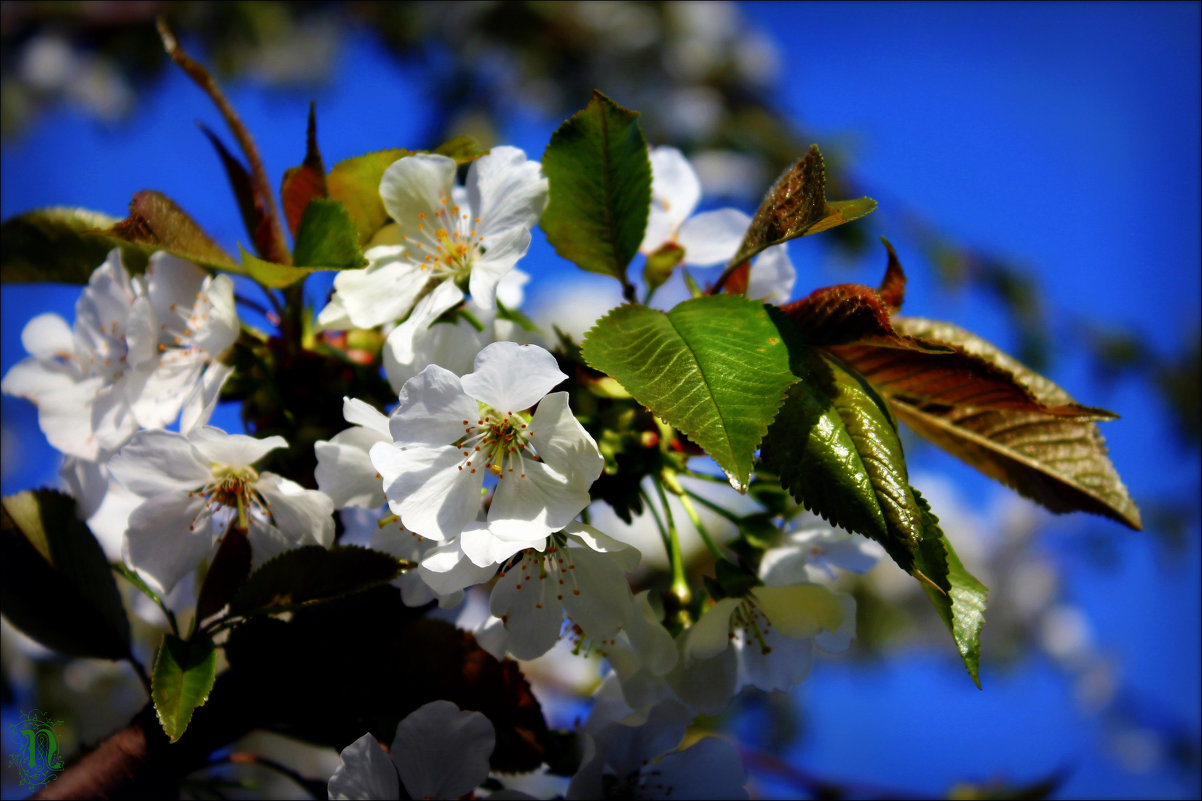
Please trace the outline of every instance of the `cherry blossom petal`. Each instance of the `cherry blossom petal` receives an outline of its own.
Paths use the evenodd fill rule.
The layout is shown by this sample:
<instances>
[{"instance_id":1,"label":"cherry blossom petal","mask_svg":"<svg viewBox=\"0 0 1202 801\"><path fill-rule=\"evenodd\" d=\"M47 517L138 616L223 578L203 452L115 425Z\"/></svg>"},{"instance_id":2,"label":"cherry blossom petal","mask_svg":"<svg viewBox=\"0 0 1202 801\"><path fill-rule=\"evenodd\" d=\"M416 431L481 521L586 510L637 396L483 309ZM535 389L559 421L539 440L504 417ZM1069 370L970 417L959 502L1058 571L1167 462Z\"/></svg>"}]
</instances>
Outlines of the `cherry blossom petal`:
<instances>
[{"instance_id":1,"label":"cherry blossom petal","mask_svg":"<svg viewBox=\"0 0 1202 801\"><path fill-rule=\"evenodd\" d=\"M397 320L410 310L427 281L420 268L406 260L398 258L373 261L367 268L339 271L334 280L335 296L341 303L341 310L354 327L366 329ZM340 314L328 313L329 306L318 318L323 330L331 330ZM376 255L399 255L400 248L382 249ZM369 250L366 256L371 259L373 252Z\"/></svg>"},{"instance_id":2,"label":"cherry blossom petal","mask_svg":"<svg viewBox=\"0 0 1202 801\"><path fill-rule=\"evenodd\" d=\"M70 327L62 317L53 313L44 313L36 316L29 321L22 330L21 342L26 351L35 357L48 359L57 357L67 359L73 354L75 345L74 336Z\"/></svg>"},{"instance_id":3,"label":"cherry blossom petal","mask_svg":"<svg viewBox=\"0 0 1202 801\"><path fill-rule=\"evenodd\" d=\"M425 229L438 227L438 215L443 209L443 201L451 199L456 167L454 160L438 154L414 154L396 161L385 170L380 183L380 196L389 215L397 224L402 238L427 239ZM444 227L451 228L450 224L442 223Z\"/></svg>"},{"instance_id":4,"label":"cherry blossom petal","mask_svg":"<svg viewBox=\"0 0 1202 801\"><path fill-rule=\"evenodd\" d=\"M442 280L430 291L418 300L406 321L419 328L427 327L433 323L439 316L463 302L465 296L453 280Z\"/></svg>"},{"instance_id":5,"label":"cherry blossom petal","mask_svg":"<svg viewBox=\"0 0 1202 801\"><path fill-rule=\"evenodd\" d=\"M568 392L556 392L547 395L540 402L530 424L532 431L531 438L542 460L566 476L573 484L586 490L600 475L604 467L604 461L593 439L574 416L568 406Z\"/></svg>"},{"instance_id":6,"label":"cherry blossom petal","mask_svg":"<svg viewBox=\"0 0 1202 801\"><path fill-rule=\"evenodd\" d=\"M843 608L835 594L821 585L815 584L801 584L781 587L758 587L752 592L759 607L774 627L787 637L797 638L812 637L822 630L837 631L843 619Z\"/></svg>"},{"instance_id":7,"label":"cherry blossom petal","mask_svg":"<svg viewBox=\"0 0 1202 801\"><path fill-rule=\"evenodd\" d=\"M655 764L654 771L646 771L643 789L645 798L698 799L747 799L746 777L739 754L731 744L715 737L706 737L686 749L665 756Z\"/></svg>"},{"instance_id":8,"label":"cherry blossom petal","mask_svg":"<svg viewBox=\"0 0 1202 801\"><path fill-rule=\"evenodd\" d=\"M541 575L536 559L524 558L521 562L505 571L498 580L490 597L490 613L503 620L508 636L506 650L517 659L533 659L549 651L558 641L563 622L563 604L555 599L559 586Z\"/></svg>"},{"instance_id":9,"label":"cherry blossom petal","mask_svg":"<svg viewBox=\"0 0 1202 801\"><path fill-rule=\"evenodd\" d=\"M475 302L484 308L491 309L495 307L497 286L527 252L532 239L529 229L523 228L513 228L493 235L484 240L482 244L487 252L476 258L472 265L469 280L469 289Z\"/></svg>"},{"instance_id":10,"label":"cherry blossom petal","mask_svg":"<svg viewBox=\"0 0 1202 801\"><path fill-rule=\"evenodd\" d=\"M782 304L788 301L792 294L796 273L787 252L787 244L783 243L763 251L755 260L750 268L747 292L747 297L759 299L776 304Z\"/></svg>"},{"instance_id":11,"label":"cherry blossom petal","mask_svg":"<svg viewBox=\"0 0 1202 801\"><path fill-rule=\"evenodd\" d=\"M685 251L684 260L688 265L707 266L727 262L734 256L751 222L751 218L743 212L732 208L700 213L688 219L680 227L677 242Z\"/></svg>"},{"instance_id":12,"label":"cherry blossom petal","mask_svg":"<svg viewBox=\"0 0 1202 801\"><path fill-rule=\"evenodd\" d=\"M563 528L590 502L587 486L576 484L541 462L527 461L525 465L526 474L524 479L515 474L501 479L498 483L488 515L490 531L505 539L532 543L543 540L550 534Z\"/></svg>"},{"instance_id":13,"label":"cherry blossom petal","mask_svg":"<svg viewBox=\"0 0 1202 801\"><path fill-rule=\"evenodd\" d=\"M720 653L730 646L731 616L741 603L741 599L733 598L720 599L713 607L704 612L698 621L687 631L684 651L687 659L708 659Z\"/></svg>"},{"instance_id":14,"label":"cherry blossom petal","mask_svg":"<svg viewBox=\"0 0 1202 801\"><path fill-rule=\"evenodd\" d=\"M454 324L436 322L423 328L408 320L389 332L382 351L385 373L390 385L398 392L409 379L431 364L436 364L458 375L463 375L472 369L475 356L487 341L487 331L478 331L466 319L458 318Z\"/></svg>"},{"instance_id":15,"label":"cherry blossom petal","mask_svg":"<svg viewBox=\"0 0 1202 801\"><path fill-rule=\"evenodd\" d=\"M340 752L340 763L328 783L328 798L343 800L397 799L400 795L400 781L395 767L390 757L373 735L367 733Z\"/></svg>"},{"instance_id":16,"label":"cherry blossom petal","mask_svg":"<svg viewBox=\"0 0 1202 801\"><path fill-rule=\"evenodd\" d=\"M271 515L280 531L294 544L317 544L327 548L334 543L335 524L333 518L334 505L330 498L322 492L305 488L295 482L271 472L263 472L254 486L267 502Z\"/></svg>"},{"instance_id":17,"label":"cherry blossom petal","mask_svg":"<svg viewBox=\"0 0 1202 801\"><path fill-rule=\"evenodd\" d=\"M437 447L417 446L402 450L390 444L380 443L371 447L370 456L373 464L383 477L385 492L393 512L400 515L408 528L429 539L444 541L456 536L476 517L480 504L480 492L483 482L483 467L473 474L474 468L459 470L464 458L457 448L450 446Z\"/></svg>"},{"instance_id":18,"label":"cherry blossom petal","mask_svg":"<svg viewBox=\"0 0 1202 801\"><path fill-rule=\"evenodd\" d=\"M182 578L197 567L212 552L214 539L210 526L204 525L191 528L204 509L206 503L202 497L176 492L168 492L147 499L131 513L126 537L125 560L162 594L169 593Z\"/></svg>"},{"instance_id":19,"label":"cherry blossom petal","mask_svg":"<svg viewBox=\"0 0 1202 801\"><path fill-rule=\"evenodd\" d=\"M211 417L220 396L220 391L226 381L235 372L233 367L217 361L211 363L204 371L199 382L195 383L185 399L181 410L179 429L182 434L187 435L200 426L206 424Z\"/></svg>"},{"instance_id":20,"label":"cherry blossom petal","mask_svg":"<svg viewBox=\"0 0 1202 801\"><path fill-rule=\"evenodd\" d=\"M649 253L675 238L676 232L693 211L700 199L701 189L696 173L680 151L671 147L656 147L649 155L652 168L652 199L647 226L640 251Z\"/></svg>"},{"instance_id":21,"label":"cherry blossom petal","mask_svg":"<svg viewBox=\"0 0 1202 801\"><path fill-rule=\"evenodd\" d=\"M462 378L463 391L473 398L489 405L501 412L517 412L528 408L538 402L555 386L568 378L559 368L554 357L542 347L507 342L497 342L486 347L475 357L475 370Z\"/></svg>"},{"instance_id":22,"label":"cherry blossom petal","mask_svg":"<svg viewBox=\"0 0 1202 801\"><path fill-rule=\"evenodd\" d=\"M343 411L344 419L351 424L369 429L376 432L385 437L391 437L388 416L369 404L359 399L344 396Z\"/></svg>"},{"instance_id":23,"label":"cherry blossom petal","mask_svg":"<svg viewBox=\"0 0 1202 801\"><path fill-rule=\"evenodd\" d=\"M489 759L495 744L494 727L482 713L471 711L462 711L453 703L442 700L424 704L399 723L391 750L392 758L405 788L411 798L454 799L466 795L488 777Z\"/></svg>"},{"instance_id":24,"label":"cherry blossom petal","mask_svg":"<svg viewBox=\"0 0 1202 801\"><path fill-rule=\"evenodd\" d=\"M785 691L801 683L808 675L814 662L814 638L808 637L798 639L786 636L773 626L760 633L764 640L764 647L744 630L737 633L740 640L740 686L753 686L766 691Z\"/></svg>"},{"instance_id":25,"label":"cherry blossom petal","mask_svg":"<svg viewBox=\"0 0 1202 801\"><path fill-rule=\"evenodd\" d=\"M474 161L470 167L466 183L469 205L480 222L472 225L484 237L515 228L528 230L536 224L546 208L549 197L549 184L538 161L529 161L522 150L510 146L496 146L486 155Z\"/></svg>"},{"instance_id":26,"label":"cherry blossom petal","mask_svg":"<svg viewBox=\"0 0 1202 801\"><path fill-rule=\"evenodd\" d=\"M391 442L391 437L365 427L356 426L341 432L328 441L320 440L314 444L317 461L315 476L319 489L328 496L336 508L351 506L375 508L386 502L381 477L372 463L369 454L370 448L378 442Z\"/></svg>"},{"instance_id":27,"label":"cherry blossom petal","mask_svg":"<svg viewBox=\"0 0 1202 801\"><path fill-rule=\"evenodd\" d=\"M407 382L400 392L398 405L390 415L389 426L392 439L407 446L418 445L437 447L446 446L464 436L466 427L475 424L480 412L478 404L466 395L458 376L438 365L430 365L415 377Z\"/></svg>"},{"instance_id":28,"label":"cherry blossom petal","mask_svg":"<svg viewBox=\"0 0 1202 801\"><path fill-rule=\"evenodd\" d=\"M596 552L587 547L573 547L563 556L574 562L575 570L568 571L575 581L576 586L563 585L559 587L563 610L591 639L605 641L613 638L619 629L625 627L635 611L634 600L625 571L613 556Z\"/></svg>"},{"instance_id":29,"label":"cherry blossom petal","mask_svg":"<svg viewBox=\"0 0 1202 801\"><path fill-rule=\"evenodd\" d=\"M130 490L146 498L153 498L163 493L183 493L200 488L211 478L211 470L207 460L187 438L178 433L162 430L145 430L137 433L109 462L111 474Z\"/></svg>"},{"instance_id":30,"label":"cherry blossom petal","mask_svg":"<svg viewBox=\"0 0 1202 801\"><path fill-rule=\"evenodd\" d=\"M228 433L218 428L206 425L198 428L190 435L190 439L200 454L210 462L238 469L249 467L272 450L287 447L288 443L283 437L278 435L259 439L245 435Z\"/></svg>"},{"instance_id":31,"label":"cherry blossom petal","mask_svg":"<svg viewBox=\"0 0 1202 801\"><path fill-rule=\"evenodd\" d=\"M512 540L496 536L488 527L487 523L473 523L466 526L459 538L459 546L470 562L481 568L489 568L504 562L516 554L535 544L527 539Z\"/></svg>"}]
</instances>

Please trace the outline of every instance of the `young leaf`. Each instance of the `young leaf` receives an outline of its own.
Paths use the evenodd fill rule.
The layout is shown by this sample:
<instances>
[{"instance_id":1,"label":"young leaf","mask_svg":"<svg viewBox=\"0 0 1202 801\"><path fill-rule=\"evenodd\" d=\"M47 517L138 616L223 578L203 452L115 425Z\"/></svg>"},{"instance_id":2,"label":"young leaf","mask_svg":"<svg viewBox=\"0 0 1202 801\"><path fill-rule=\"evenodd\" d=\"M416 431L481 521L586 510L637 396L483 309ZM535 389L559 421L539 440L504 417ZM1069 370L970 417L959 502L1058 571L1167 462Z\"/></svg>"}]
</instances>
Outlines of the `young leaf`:
<instances>
[{"instance_id":1,"label":"young leaf","mask_svg":"<svg viewBox=\"0 0 1202 801\"><path fill-rule=\"evenodd\" d=\"M938 518L931 513L929 505L916 489L910 488L922 512L923 526L923 538L916 554L916 568L939 589L920 581L925 592L951 634L968 672L979 689L980 635L984 622L984 614L988 592L987 588L966 570L939 526Z\"/></svg>"},{"instance_id":2,"label":"young leaf","mask_svg":"<svg viewBox=\"0 0 1202 801\"><path fill-rule=\"evenodd\" d=\"M896 253L890 242L882 236L881 241L887 251L888 257L886 271L877 292L890 314L899 312L903 304L905 295L906 277Z\"/></svg>"},{"instance_id":3,"label":"young leaf","mask_svg":"<svg viewBox=\"0 0 1202 801\"><path fill-rule=\"evenodd\" d=\"M0 240L4 241L0 254L0 283L55 282L85 285L96 268L103 263L112 248L121 246L123 264L132 273L143 273L148 260L145 253L116 239L94 233L97 229L110 228L118 221L107 215L83 209L53 207L27 212L5 220L0 226Z\"/></svg>"},{"instance_id":4,"label":"young leaf","mask_svg":"<svg viewBox=\"0 0 1202 801\"><path fill-rule=\"evenodd\" d=\"M470 163L484 155L489 151L481 150L478 143L472 136L460 135L448 140L437 147L431 152L442 155L453 158L459 166Z\"/></svg>"},{"instance_id":5,"label":"young leaf","mask_svg":"<svg viewBox=\"0 0 1202 801\"><path fill-rule=\"evenodd\" d=\"M298 230L310 201L327 197L325 169L316 139L315 103L311 102L308 121L305 158L300 166L290 168L284 172L281 189L281 198L285 215L294 239L298 236ZM301 261L297 258L298 263L316 263Z\"/></svg>"},{"instance_id":6,"label":"young leaf","mask_svg":"<svg viewBox=\"0 0 1202 801\"><path fill-rule=\"evenodd\" d=\"M268 227L265 223L263 205L256 201L255 186L251 176L242 162L227 149L221 139L205 125L200 124L201 129L217 152L238 205L243 224L252 241L262 251L261 236L269 235Z\"/></svg>"},{"instance_id":7,"label":"young leaf","mask_svg":"<svg viewBox=\"0 0 1202 801\"><path fill-rule=\"evenodd\" d=\"M17 628L49 648L70 655L119 660L129 655L130 627L116 584L103 552L89 528L77 518L75 500L60 492L44 489L4 497L0 514L0 544L2 548L0 591L4 616Z\"/></svg>"},{"instance_id":8,"label":"young leaf","mask_svg":"<svg viewBox=\"0 0 1202 801\"><path fill-rule=\"evenodd\" d=\"M414 152L403 149L388 149L367 154L342 161L335 165L326 178L326 185L329 197L343 204L356 228L360 245L366 244L372 237L389 219L380 196L379 188L384 171L397 160Z\"/></svg>"},{"instance_id":9,"label":"young leaf","mask_svg":"<svg viewBox=\"0 0 1202 801\"><path fill-rule=\"evenodd\" d=\"M596 91L585 108L563 123L553 134L541 162L550 186L550 201L540 223L558 255L573 262L586 271L614 276L626 286L626 269L642 241L651 203L651 170L646 141L637 120L639 114L624 108Z\"/></svg>"},{"instance_id":10,"label":"young leaf","mask_svg":"<svg viewBox=\"0 0 1202 801\"><path fill-rule=\"evenodd\" d=\"M152 696L157 716L171 743L177 742L187 729L195 709L207 701L216 678L217 659L215 646L208 637L185 641L167 632L157 650L151 676Z\"/></svg>"},{"instance_id":11,"label":"young leaf","mask_svg":"<svg viewBox=\"0 0 1202 801\"><path fill-rule=\"evenodd\" d=\"M922 537L922 516L908 485L908 474L900 441L885 403L866 380L837 361L812 349L790 343L794 353L793 369L801 380L791 387L784 405L761 445L763 464L781 477L781 484L798 501L833 524L880 541L896 563L908 572L914 568L914 552Z\"/></svg>"},{"instance_id":12,"label":"young leaf","mask_svg":"<svg viewBox=\"0 0 1202 801\"><path fill-rule=\"evenodd\" d=\"M355 546L337 546L327 549L315 545L290 550L270 560L253 573L230 603L230 614L242 616L276 614L354 594L391 581L399 576L405 564L388 554Z\"/></svg>"},{"instance_id":13,"label":"young leaf","mask_svg":"<svg viewBox=\"0 0 1202 801\"><path fill-rule=\"evenodd\" d=\"M782 311L793 321L805 342L810 345L831 346L853 343L878 347L923 351L933 353L951 353L950 348L899 334L891 324L888 308L874 289L858 284L839 284L817 289L808 296L781 307Z\"/></svg>"},{"instance_id":14,"label":"young leaf","mask_svg":"<svg viewBox=\"0 0 1202 801\"><path fill-rule=\"evenodd\" d=\"M697 297L679 304L667 314L639 305L622 305L597 322L586 336L581 350L587 364L612 376L637 400L665 422L679 429L710 455L726 472L733 487L745 492L755 451L782 402L786 390L796 379L789 368L789 352L763 304L730 295Z\"/></svg>"},{"instance_id":15,"label":"young leaf","mask_svg":"<svg viewBox=\"0 0 1202 801\"><path fill-rule=\"evenodd\" d=\"M199 595L195 617L202 621L220 611L232 598L249 576L251 564L251 549L245 528L231 524L223 535L205 576Z\"/></svg>"},{"instance_id":16,"label":"young leaf","mask_svg":"<svg viewBox=\"0 0 1202 801\"><path fill-rule=\"evenodd\" d=\"M936 343L953 345L969 356L1008 372L1027 389L1043 409L947 405L918 396L896 392L898 382L881 381L880 386L888 394L894 412L916 432L985 473L1055 512L1085 511L1106 516L1137 530L1142 527L1140 514L1107 455L1106 443L1093 420L1103 419L1110 413L1078 405L1063 389L1015 361L989 343L950 324L898 317L894 322L902 332Z\"/></svg>"},{"instance_id":17,"label":"young leaf","mask_svg":"<svg viewBox=\"0 0 1202 801\"><path fill-rule=\"evenodd\" d=\"M331 269L351 269L362 267L365 263L359 247L355 226L343 204L336 200L318 198L310 200L299 222L293 256L294 263L298 265Z\"/></svg>"},{"instance_id":18,"label":"young leaf","mask_svg":"<svg viewBox=\"0 0 1202 801\"><path fill-rule=\"evenodd\" d=\"M128 217L109 228L96 232L136 246L148 253L163 250L210 268L241 273L240 268L203 230L193 219L169 198L155 191L145 190L135 194L130 204Z\"/></svg>"},{"instance_id":19,"label":"young leaf","mask_svg":"<svg viewBox=\"0 0 1202 801\"><path fill-rule=\"evenodd\" d=\"M875 209L877 203L870 198L864 197L854 200L829 202L826 197L824 164L817 145L811 145L806 155L784 172L768 192L754 216L737 253L728 264L733 266L748 260L768 247L795 238L824 231L862 217Z\"/></svg>"}]
</instances>

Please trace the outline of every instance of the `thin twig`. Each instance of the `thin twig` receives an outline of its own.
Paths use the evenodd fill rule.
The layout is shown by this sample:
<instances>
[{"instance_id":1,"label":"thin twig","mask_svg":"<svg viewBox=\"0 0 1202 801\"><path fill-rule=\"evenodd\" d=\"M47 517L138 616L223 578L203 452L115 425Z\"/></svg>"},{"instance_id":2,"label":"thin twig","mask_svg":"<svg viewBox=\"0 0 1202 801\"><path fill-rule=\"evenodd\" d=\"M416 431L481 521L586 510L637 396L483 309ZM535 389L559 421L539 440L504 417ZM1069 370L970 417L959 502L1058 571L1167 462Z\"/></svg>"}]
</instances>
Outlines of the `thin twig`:
<instances>
[{"instance_id":1,"label":"thin twig","mask_svg":"<svg viewBox=\"0 0 1202 801\"><path fill-rule=\"evenodd\" d=\"M290 264L291 260L272 190L261 158L252 137L223 93L217 83L204 66L192 59L182 48L168 26L164 18L160 16L156 20L157 27L167 53L184 71L215 103L238 142L248 162L256 201L264 206L260 210L269 226L270 240L263 256L270 261L283 264Z\"/></svg>"}]
</instances>

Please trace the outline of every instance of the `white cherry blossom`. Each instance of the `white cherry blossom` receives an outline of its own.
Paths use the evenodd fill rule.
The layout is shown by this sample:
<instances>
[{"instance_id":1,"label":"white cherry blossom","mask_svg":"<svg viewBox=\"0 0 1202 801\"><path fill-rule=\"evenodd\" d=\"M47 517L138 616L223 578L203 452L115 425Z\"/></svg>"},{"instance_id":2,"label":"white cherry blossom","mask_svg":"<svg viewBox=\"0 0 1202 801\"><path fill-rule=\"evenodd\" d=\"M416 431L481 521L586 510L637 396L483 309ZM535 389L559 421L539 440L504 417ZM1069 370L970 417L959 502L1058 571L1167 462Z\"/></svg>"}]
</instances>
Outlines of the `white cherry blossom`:
<instances>
[{"instance_id":1,"label":"white cherry blossom","mask_svg":"<svg viewBox=\"0 0 1202 801\"><path fill-rule=\"evenodd\" d=\"M370 405L358 399L344 397L343 416L353 426L342 431L329 440L315 441L314 448L318 463L315 469L315 476L319 489L333 500L334 507L340 509L351 506L372 508L380 506L386 502L381 478L372 464L369 455L370 448L378 442L392 442L388 417Z\"/></svg>"},{"instance_id":2,"label":"white cherry blossom","mask_svg":"<svg viewBox=\"0 0 1202 801\"><path fill-rule=\"evenodd\" d=\"M402 787L409 799L457 799L470 793L488 777L490 756L495 746L495 733L491 722L480 712L460 710L453 702L441 700L424 704L399 723L388 753L369 732L340 752L340 763L328 783L329 799L400 799Z\"/></svg>"},{"instance_id":3,"label":"white cherry blossom","mask_svg":"<svg viewBox=\"0 0 1202 801\"><path fill-rule=\"evenodd\" d=\"M502 145L471 163L464 191L456 193L454 183L457 167L454 160L437 154L416 154L399 159L386 170L380 184L381 200L397 227L390 230L394 244L379 244L366 250L367 268L339 272L331 304L317 317L318 328L347 327L369 328L408 317L415 327L422 328L463 300L467 291L479 307L493 308L498 283L526 253L531 240L530 231L546 208L549 186L538 162L529 161L520 149Z\"/></svg>"},{"instance_id":4,"label":"white cherry blossom","mask_svg":"<svg viewBox=\"0 0 1202 801\"><path fill-rule=\"evenodd\" d=\"M129 516L125 545L126 561L164 593L213 553L217 539L234 519L247 528L252 550L254 566L291 547L312 544L328 547L334 540L333 504L324 493L307 489L274 473L257 471L252 465L271 451L288 445L281 436L258 439L243 435L232 435L214 427L202 426L187 436L164 430L141 430L110 460L111 475L142 500Z\"/></svg>"},{"instance_id":5,"label":"white cherry blossom","mask_svg":"<svg viewBox=\"0 0 1202 801\"><path fill-rule=\"evenodd\" d=\"M765 584L777 586L802 582L814 582L837 578L836 568L861 574L873 568L885 553L881 545L859 534L847 533L821 522L810 522L782 534L779 542L766 550L761 559L758 574Z\"/></svg>"},{"instance_id":6,"label":"white cherry blossom","mask_svg":"<svg viewBox=\"0 0 1202 801\"><path fill-rule=\"evenodd\" d=\"M502 342L486 346L476 357L475 370L462 378L434 364L406 383L389 421L393 443L378 443L370 449L371 461L383 478L390 507L410 529L427 538L442 541L457 537L478 517L486 476L497 480L486 518L489 539L463 551L480 567L494 564L528 547L543 548L549 535L564 528L589 502L588 488L600 474L604 462L595 443L567 408L567 392L547 393L565 378L549 352L536 346ZM533 416L524 411L538 403Z\"/></svg>"},{"instance_id":7,"label":"white cherry blossom","mask_svg":"<svg viewBox=\"0 0 1202 801\"><path fill-rule=\"evenodd\" d=\"M652 202L646 230L639 251L649 256L664 248L674 247L683 250L683 263L699 267L723 264L734 257L752 218L738 209L728 208L693 214L701 198L701 187L696 172L681 152L675 148L660 146L650 152L652 171ZM796 275L784 244L767 249L755 259L749 274L746 296L780 304L789 300Z\"/></svg>"}]
</instances>

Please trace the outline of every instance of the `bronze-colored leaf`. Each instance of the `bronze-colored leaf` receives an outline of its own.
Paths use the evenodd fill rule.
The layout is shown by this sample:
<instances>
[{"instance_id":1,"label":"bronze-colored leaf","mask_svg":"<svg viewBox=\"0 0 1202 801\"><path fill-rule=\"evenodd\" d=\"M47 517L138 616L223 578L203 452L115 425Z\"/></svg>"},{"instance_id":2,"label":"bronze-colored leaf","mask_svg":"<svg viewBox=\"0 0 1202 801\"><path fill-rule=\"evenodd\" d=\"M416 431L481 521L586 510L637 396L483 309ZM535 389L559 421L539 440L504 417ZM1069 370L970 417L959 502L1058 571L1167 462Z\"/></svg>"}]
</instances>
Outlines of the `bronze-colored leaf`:
<instances>
[{"instance_id":1,"label":"bronze-colored leaf","mask_svg":"<svg viewBox=\"0 0 1202 801\"><path fill-rule=\"evenodd\" d=\"M135 194L130 204L128 217L110 228L95 232L138 246L148 251L164 250L207 267L239 273L243 271L202 228L170 198L154 190L144 190Z\"/></svg>"},{"instance_id":2,"label":"bronze-colored leaf","mask_svg":"<svg viewBox=\"0 0 1202 801\"><path fill-rule=\"evenodd\" d=\"M880 348L916 350L939 354L952 353L950 348L897 333L891 323L888 309L875 290L859 284L839 284L818 289L806 297L780 308L795 324L808 345L825 346L846 345L852 343Z\"/></svg>"},{"instance_id":3,"label":"bronze-colored leaf","mask_svg":"<svg viewBox=\"0 0 1202 801\"><path fill-rule=\"evenodd\" d=\"M862 217L876 208L875 201L866 197L848 201L829 202L826 197L824 164L817 145L811 145L806 155L784 172L768 192L753 218L738 251L729 264L736 265L747 260L768 247L795 238L823 231Z\"/></svg>"},{"instance_id":4,"label":"bronze-colored leaf","mask_svg":"<svg viewBox=\"0 0 1202 801\"><path fill-rule=\"evenodd\" d=\"M896 253L892 245L885 237L880 237L881 241L888 253L886 272L878 289L877 293L888 310L892 314L899 312L904 302L906 282L906 277Z\"/></svg>"},{"instance_id":5,"label":"bronze-colored leaf","mask_svg":"<svg viewBox=\"0 0 1202 801\"><path fill-rule=\"evenodd\" d=\"M1107 455L1105 442L1094 421L1113 417L1106 411L1078 405L1065 390L1017 362L988 342L953 325L918 319L894 318L898 331L932 342L955 347L959 353L941 356L876 348L842 347L830 349L860 370L888 398L896 415L921 435L985 473L1055 512L1085 511L1109 517L1137 530L1142 527L1140 514ZM922 361L927 369L914 371L913 364ZM954 367L974 364L967 372ZM1027 400L1016 389L1026 389Z\"/></svg>"},{"instance_id":6,"label":"bronze-colored leaf","mask_svg":"<svg viewBox=\"0 0 1202 801\"><path fill-rule=\"evenodd\" d=\"M286 218L292 235L295 239L304 212L311 200L328 197L324 164L316 141L315 103L311 103L308 121L306 153L303 163L299 166L290 168L284 172L281 189L281 198Z\"/></svg>"}]
</instances>

